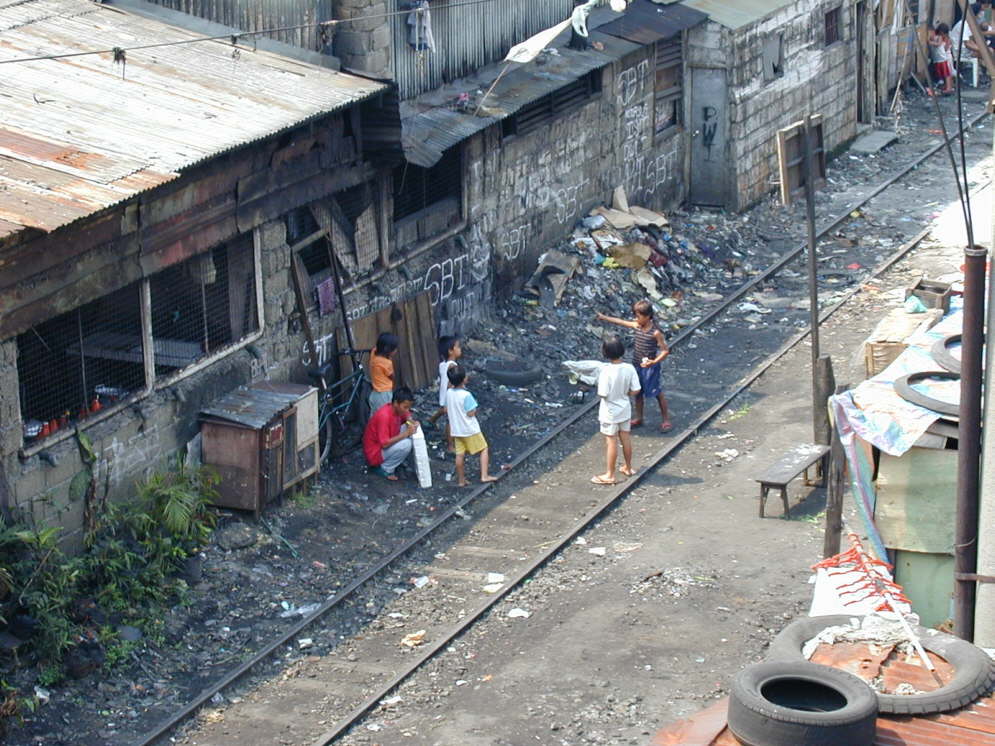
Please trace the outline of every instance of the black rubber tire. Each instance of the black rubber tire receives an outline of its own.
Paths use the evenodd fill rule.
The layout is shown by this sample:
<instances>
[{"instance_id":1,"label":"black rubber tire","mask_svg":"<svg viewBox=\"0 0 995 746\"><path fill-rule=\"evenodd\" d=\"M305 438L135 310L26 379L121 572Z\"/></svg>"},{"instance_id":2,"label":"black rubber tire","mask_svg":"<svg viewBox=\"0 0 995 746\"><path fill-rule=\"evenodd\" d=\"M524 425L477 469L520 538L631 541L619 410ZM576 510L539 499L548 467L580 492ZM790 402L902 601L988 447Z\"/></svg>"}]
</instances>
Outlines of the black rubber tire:
<instances>
[{"instance_id":1,"label":"black rubber tire","mask_svg":"<svg viewBox=\"0 0 995 746\"><path fill-rule=\"evenodd\" d=\"M750 665L737 674L731 687L727 719L730 731L745 746L870 746L874 739L878 707L874 693L863 681L844 671L803 661L778 661Z\"/></svg>"},{"instance_id":2,"label":"black rubber tire","mask_svg":"<svg viewBox=\"0 0 995 746\"><path fill-rule=\"evenodd\" d=\"M930 353L932 357L943 369L959 375L961 372L961 360L953 356L949 350L950 345L961 342L962 337L961 333L957 333L948 335L941 339L936 341L931 348Z\"/></svg>"},{"instance_id":3,"label":"black rubber tire","mask_svg":"<svg viewBox=\"0 0 995 746\"><path fill-rule=\"evenodd\" d=\"M909 715L928 714L953 711L969 704L995 687L995 664L983 650L954 636L915 626L914 630L926 650L941 657L955 668L954 679L945 686L934 691L920 694L900 695L877 693L879 712L890 714ZM849 625L852 615L829 615L799 619L790 624L775 637L769 648L768 659L774 661L803 661L801 651L803 644L829 626Z\"/></svg>"},{"instance_id":4,"label":"black rubber tire","mask_svg":"<svg viewBox=\"0 0 995 746\"><path fill-rule=\"evenodd\" d=\"M938 413L955 417L959 417L959 404L954 404L945 401L934 399L912 388L913 384L921 380L929 378L935 378L951 380L960 380L960 374L947 371L926 371L904 375L894 381L894 389L899 396L909 402L931 410Z\"/></svg>"},{"instance_id":5,"label":"black rubber tire","mask_svg":"<svg viewBox=\"0 0 995 746\"><path fill-rule=\"evenodd\" d=\"M508 386L523 387L531 385L543 379L544 375L542 369L523 361L511 361L492 358L485 360L483 368L485 375L497 382Z\"/></svg>"}]
</instances>

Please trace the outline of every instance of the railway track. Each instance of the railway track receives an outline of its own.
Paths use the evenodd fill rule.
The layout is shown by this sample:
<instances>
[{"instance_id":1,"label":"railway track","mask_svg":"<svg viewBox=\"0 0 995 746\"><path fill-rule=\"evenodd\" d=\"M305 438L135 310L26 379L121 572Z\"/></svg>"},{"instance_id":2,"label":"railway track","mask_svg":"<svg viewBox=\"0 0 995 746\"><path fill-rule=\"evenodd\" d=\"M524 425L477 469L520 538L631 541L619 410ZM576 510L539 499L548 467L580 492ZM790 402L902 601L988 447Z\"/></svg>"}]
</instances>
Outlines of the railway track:
<instances>
[{"instance_id":1,"label":"railway track","mask_svg":"<svg viewBox=\"0 0 995 746\"><path fill-rule=\"evenodd\" d=\"M287 743L332 744L381 704L399 685L446 647L632 490L781 357L807 337L808 329L789 334L786 328L780 336L765 332L763 342L752 346L748 374L722 382L722 393L690 416L681 415L690 424L673 438L645 440L660 444L636 476L613 488L597 490L548 489L541 500L523 500L512 494L517 472L506 474L496 490L486 486L476 487L406 542L339 590L308 617L299 621L136 742L143 745L159 742L212 698L290 644L323 628L326 632L336 627L332 617L356 608L373 608L398 622L365 629L347 655L332 654L314 663L307 677L289 677L283 682L281 700L256 709L255 743ZM718 339L714 325L744 296L768 283L804 256L804 244L789 251L760 274L747 281L670 341L678 352L694 337ZM390 601L391 589L418 587L408 584L408 577L426 578L431 590L465 602L457 620L404 618L403 597L395 594L396 604ZM819 239L828 236L873 199L934 157L946 159L942 142L896 174L869 191L816 229ZM573 413L511 462L512 469L538 456L555 443L568 441L576 423L591 412L595 400ZM901 245L819 315L824 321L860 288L861 282L880 274L916 247L927 233L925 229ZM312 725L304 740L284 740L300 723L299 703L322 701L319 736ZM539 489L571 481L563 465L546 476ZM399 637L425 629L424 641L411 648L398 646ZM460 520L469 509L475 513L473 523ZM986 115L980 114L966 124L970 129ZM379 582L388 593L370 590ZM701 342L697 354L711 354ZM744 324L741 320L730 320L726 327ZM518 491L527 487L519 478Z\"/></svg>"}]
</instances>

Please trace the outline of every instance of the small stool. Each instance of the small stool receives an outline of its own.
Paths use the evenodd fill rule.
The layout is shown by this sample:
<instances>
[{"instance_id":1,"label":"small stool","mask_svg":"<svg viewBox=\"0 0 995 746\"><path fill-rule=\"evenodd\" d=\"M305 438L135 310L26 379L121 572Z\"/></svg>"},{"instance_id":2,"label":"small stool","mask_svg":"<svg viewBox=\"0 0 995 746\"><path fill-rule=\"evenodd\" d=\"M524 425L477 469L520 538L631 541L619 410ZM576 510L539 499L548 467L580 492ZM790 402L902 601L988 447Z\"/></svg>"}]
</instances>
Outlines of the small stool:
<instances>
[{"instance_id":1,"label":"small stool","mask_svg":"<svg viewBox=\"0 0 995 746\"><path fill-rule=\"evenodd\" d=\"M760 484L760 494L759 517L764 518L765 505L770 489L779 488L784 508L783 518L789 517L789 508L787 492L787 485L803 471L805 484L811 484L807 470L818 461L820 477L824 481L828 468L828 458L830 450L829 445L803 444L794 447L756 479Z\"/></svg>"}]
</instances>

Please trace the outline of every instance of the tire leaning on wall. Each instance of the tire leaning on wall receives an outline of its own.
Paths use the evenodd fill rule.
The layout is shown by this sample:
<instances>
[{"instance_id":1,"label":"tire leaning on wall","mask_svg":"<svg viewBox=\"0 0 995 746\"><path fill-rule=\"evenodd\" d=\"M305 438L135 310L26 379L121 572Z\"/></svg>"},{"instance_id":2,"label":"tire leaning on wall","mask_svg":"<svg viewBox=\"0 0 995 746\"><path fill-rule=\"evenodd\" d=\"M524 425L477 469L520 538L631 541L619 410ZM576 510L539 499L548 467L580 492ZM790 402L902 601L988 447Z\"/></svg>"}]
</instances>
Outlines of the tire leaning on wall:
<instances>
[{"instance_id":1,"label":"tire leaning on wall","mask_svg":"<svg viewBox=\"0 0 995 746\"><path fill-rule=\"evenodd\" d=\"M844 671L804 661L778 661L750 665L737 674L731 687L727 720L730 731L745 746L871 746L874 740L878 708L874 692L860 679Z\"/></svg>"},{"instance_id":2,"label":"tire leaning on wall","mask_svg":"<svg viewBox=\"0 0 995 746\"><path fill-rule=\"evenodd\" d=\"M919 715L946 712L964 707L995 687L995 662L981 649L956 637L914 625L913 630L926 650L942 658L954 668L954 678L946 685L933 691L906 695L877 693L878 707L881 713L905 715ZM802 645L827 627L849 625L855 617L850 615L828 615L801 619L791 623L775 637L770 646L767 658L771 661L803 661Z\"/></svg>"}]
</instances>

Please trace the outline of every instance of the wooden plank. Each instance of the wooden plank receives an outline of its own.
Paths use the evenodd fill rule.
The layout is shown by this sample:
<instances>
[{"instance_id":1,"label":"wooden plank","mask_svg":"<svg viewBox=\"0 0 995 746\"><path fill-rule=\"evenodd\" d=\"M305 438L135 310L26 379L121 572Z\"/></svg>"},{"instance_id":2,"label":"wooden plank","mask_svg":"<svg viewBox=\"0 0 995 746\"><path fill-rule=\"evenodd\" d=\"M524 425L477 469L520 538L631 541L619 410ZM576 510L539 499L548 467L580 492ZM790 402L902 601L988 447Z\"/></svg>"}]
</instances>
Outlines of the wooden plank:
<instances>
[{"instance_id":1,"label":"wooden plank","mask_svg":"<svg viewBox=\"0 0 995 746\"><path fill-rule=\"evenodd\" d=\"M312 175L277 188L273 191L250 201L243 200L240 193L237 209L237 218L239 231L244 233L267 221L278 217L293 209L312 203L333 193L359 185L372 176L373 170L370 165L365 163L360 166L330 170L322 170Z\"/></svg>"},{"instance_id":2,"label":"wooden plank","mask_svg":"<svg viewBox=\"0 0 995 746\"><path fill-rule=\"evenodd\" d=\"M437 373L438 354L437 331L429 292L423 292L414 298L418 319L418 337L421 343L421 364L429 382L433 381Z\"/></svg>"},{"instance_id":3,"label":"wooden plank","mask_svg":"<svg viewBox=\"0 0 995 746\"><path fill-rule=\"evenodd\" d=\"M812 465L829 451L829 446L817 444L801 444L794 447L766 470L762 475L755 480L768 484L786 485L806 468Z\"/></svg>"},{"instance_id":4,"label":"wooden plank","mask_svg":"<svg viewBox=\"0 0 995 746\"><path fill-rule=\"evenodd\" d=\"M8 287L30 277L62 264L92 249L120 238L123 209L116 210L86 221L72 228L59 230L38 236L24 242L19 242L0 251L0 287Z\"/></svg>"},{"instance_id":5,"label":"wooden plank","mask_svg":"<svg viewBox=\"0 0 995 746\"><path fill-rule=\"evenodd\" d=\"M296 252L291 252L291 274L300 318L311 360L318 361L317 349L307 312L308 304L304 294L304 274L299 257Z\"/></svg>"}]
</instances>

